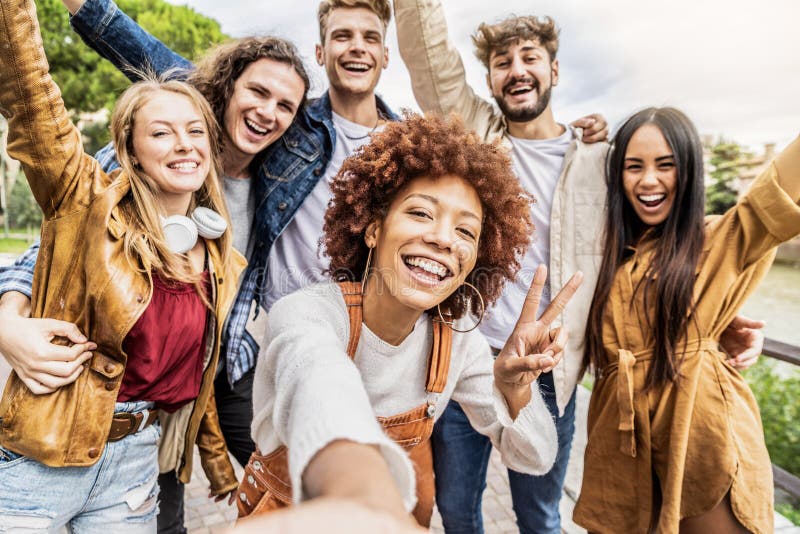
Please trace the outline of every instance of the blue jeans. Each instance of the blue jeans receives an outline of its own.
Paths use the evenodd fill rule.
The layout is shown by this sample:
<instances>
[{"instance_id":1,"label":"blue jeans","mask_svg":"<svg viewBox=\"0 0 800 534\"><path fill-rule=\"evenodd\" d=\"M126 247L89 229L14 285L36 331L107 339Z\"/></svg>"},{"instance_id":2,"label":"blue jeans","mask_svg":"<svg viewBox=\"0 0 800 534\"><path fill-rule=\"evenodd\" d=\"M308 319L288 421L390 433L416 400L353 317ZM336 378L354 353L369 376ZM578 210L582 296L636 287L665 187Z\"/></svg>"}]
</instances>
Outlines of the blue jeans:
<instances>
[{"instance_id":1,"label":"blue jeans","mask_svg":"<svg viewBox=\"0 0 800 534\"><path fill-rule=\"evenodd\" d=\"M81 533L113 532L118 533L154 533L156 529L159 425L155 423L142 431L116 442L108 442L99 460L90 467L50 467L32 459L0 448L0 532L51 532L66 526L70 532ZM139 402L116 403L115 411L136 412L149 408L153 403Z\"/></svg>"},{"instance_id":2,"label":"blue jeans","mask_svg":"<svg viewBox=\"0 0 800 534\"><path fill-rule=\"evenodd\" d=\"M432 437L436 491L436 502L447 534L484 534L481 509L482 494L486 486L486 477L491 448L490 440L473 429L458 403L451 400L443 415L436 423ZM560 520L559 505L574 432L575 408L575 393L571 398L562 417L558 417L558 413L552 375L548 373L542 375L539 380L541 392L548 408L555 419L559 445L559 451L554 465L550 472L542 476L532 476L508 470L513 505L520 533L560 534Z\"/></svg>"}]
</instances>

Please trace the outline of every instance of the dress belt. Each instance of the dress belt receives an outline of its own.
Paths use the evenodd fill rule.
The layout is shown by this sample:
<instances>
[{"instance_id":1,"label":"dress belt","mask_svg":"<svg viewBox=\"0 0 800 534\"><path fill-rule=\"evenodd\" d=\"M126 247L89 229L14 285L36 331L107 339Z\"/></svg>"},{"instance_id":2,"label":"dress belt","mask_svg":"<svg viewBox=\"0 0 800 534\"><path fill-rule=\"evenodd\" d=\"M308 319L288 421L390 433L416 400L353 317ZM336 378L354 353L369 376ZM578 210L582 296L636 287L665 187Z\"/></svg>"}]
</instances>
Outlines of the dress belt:
<instances>
[{"instance_id":1,"label":"dress belt","mask_svg":"<svg viewBox=\"0 0 800 534\"><path fill-rule=\"evenodd\" d=\"M616 384L616 393L620 416L620 421L618 427L620 434L620 452L635 459L636 455L634 393L634 384L633 369L637 363L651 360L653 355L653 349L647 349L634 353L621 347L618 351L618 361L605 366L600 376L605 377L615 370L617 371ZM699 338L688 342L684 350L687 355L693 353L704 350L718 351L718 341L711 338ZM684 349L683 345L679 344L677 348Z\"/></svg>"},{"instance_id":2,"label":"dress belt","mask_svg":"<svg viewBox=\"0 0 800 534\"><path fill-rule=\"evenodd\" d=\"M154 407L152 410L144 410L136 413L126 412L118 412L113 415L111 426L107 441L112 442L118 441L130 435L135 434L143 430L156 421L158 413Z\"/></svg>"}]
</instances>

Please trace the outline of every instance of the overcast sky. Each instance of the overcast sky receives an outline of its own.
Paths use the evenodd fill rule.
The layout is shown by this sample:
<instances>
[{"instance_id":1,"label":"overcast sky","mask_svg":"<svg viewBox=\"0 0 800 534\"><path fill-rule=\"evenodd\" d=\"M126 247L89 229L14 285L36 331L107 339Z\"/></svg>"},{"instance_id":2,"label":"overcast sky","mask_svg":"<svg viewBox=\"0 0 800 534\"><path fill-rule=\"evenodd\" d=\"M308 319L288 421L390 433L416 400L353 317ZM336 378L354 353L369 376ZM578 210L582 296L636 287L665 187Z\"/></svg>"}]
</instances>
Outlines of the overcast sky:
<instances>
[{"instance_id":1,"label":"overcast sky","mask_svg":"<svg viewBox=\"0 0 800 534\"><path fill-rule=\"evenodd\" d=\"M780 149L800 132L800 0L725 1L677 0L657 3L645 0L607 0L602 2L585 0L444 0L450 34L463 55L471 85L486 97L485 70L473 55L469 36L481 21L496 21L511 13L552 15L561 28L560 68L561 84L553 91L553 107L557 120L564 123L590 112L603 112L613 127L635 110L650 105L673 105L687 112L703 134L721 135L760 150L764 143L775 142ZM223 31L233 36L273 33L293 40L312 68L315 95L326 88L324 72L314 62L314 46L317 41L316 0L169 0L175 3L184 3L221 22ZM406 107L416 109L407 74L397 52L396 33L391 25L388 36L390 62L377 89L395 109Z\"/></svg>"}]
</instances>

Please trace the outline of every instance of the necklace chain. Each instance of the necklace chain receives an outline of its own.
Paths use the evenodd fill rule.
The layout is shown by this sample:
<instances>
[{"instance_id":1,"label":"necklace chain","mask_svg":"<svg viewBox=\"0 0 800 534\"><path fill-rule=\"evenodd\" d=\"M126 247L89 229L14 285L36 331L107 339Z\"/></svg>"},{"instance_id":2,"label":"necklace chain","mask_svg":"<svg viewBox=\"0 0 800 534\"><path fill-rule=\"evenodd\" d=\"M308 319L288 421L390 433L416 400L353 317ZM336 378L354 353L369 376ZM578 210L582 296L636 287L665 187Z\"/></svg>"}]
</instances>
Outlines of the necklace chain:
<instances>
[{"instance_id":1,"label":"necklace chain","mask_svg":"<svg viewBox=\"0 0 800 534\"><path fill-rule=\"evenodd\" d=\"M364 139L368 137L375 132L380 123L380 116L376 122L372 129L365 134L361 136L349 136L344 128L340 128L341 132L347 139L352 140L360 140Z\"/></svg>"}]
</instances>

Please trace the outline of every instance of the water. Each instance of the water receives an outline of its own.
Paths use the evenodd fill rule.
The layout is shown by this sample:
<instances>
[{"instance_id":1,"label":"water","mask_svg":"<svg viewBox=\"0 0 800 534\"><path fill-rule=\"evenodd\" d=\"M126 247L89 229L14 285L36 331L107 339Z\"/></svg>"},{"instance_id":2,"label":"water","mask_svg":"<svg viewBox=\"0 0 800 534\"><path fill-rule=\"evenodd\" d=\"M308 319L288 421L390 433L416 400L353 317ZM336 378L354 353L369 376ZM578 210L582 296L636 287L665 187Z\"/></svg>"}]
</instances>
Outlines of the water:
<instances>
[{"instance_id":1,"label":"water","mask_svg":"<svg viewBox=\"0 0 800 534\"><path fill-rule=\"evenodd\" d=\"M787 343L800 346L800 268L785 264L775 263L756 291L745 304L741 313L751 318L764 319L767 323L764 329L765 335L770 338Z\"/></svg>"}]
</instances>

